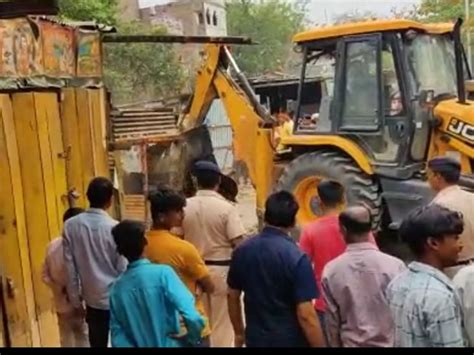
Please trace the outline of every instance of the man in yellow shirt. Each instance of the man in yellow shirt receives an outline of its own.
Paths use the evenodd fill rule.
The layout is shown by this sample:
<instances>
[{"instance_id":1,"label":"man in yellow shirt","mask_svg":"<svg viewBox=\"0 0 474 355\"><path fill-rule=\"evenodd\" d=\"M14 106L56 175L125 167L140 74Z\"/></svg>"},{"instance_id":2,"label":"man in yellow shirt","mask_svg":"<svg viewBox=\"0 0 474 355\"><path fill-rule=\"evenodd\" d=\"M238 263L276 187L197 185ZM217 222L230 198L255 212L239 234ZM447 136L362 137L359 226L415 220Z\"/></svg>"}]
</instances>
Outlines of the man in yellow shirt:
<instances>
[{"instance_id":1,"label":"man in yellow shirt","mask_svg":"<svg viewBox=\"0 0 474 355\"><path fill-rule=\"evenodd\" d=\"M149 197L153 224L152 230L148 233L147 238L148 243L145 252L145 256L151 261L155 263L166 264L173 268L187 287L196 298L196 308L206 320L206 325L202 334L202 338L201 347L210 347L209 339L211 332L205 310L201 300L201 293L205 292L209 294L214 291L214 286L209 274L209 271L199 253L197 249L190 243L169 232L174 228L181 228L184 217L184 208L186 204L186 200L181 196L173 191L168 189L161 189L151 194L150 199Z\"/></svg>"}]
</instances>

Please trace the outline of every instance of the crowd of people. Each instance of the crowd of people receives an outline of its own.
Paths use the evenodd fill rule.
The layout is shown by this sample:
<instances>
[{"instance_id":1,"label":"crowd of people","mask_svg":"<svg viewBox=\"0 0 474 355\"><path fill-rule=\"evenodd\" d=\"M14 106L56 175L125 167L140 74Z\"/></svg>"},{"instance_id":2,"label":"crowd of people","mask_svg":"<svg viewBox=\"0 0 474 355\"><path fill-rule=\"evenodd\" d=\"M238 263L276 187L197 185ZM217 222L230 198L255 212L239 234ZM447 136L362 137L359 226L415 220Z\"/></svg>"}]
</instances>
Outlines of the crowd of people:
<instances>
[{"instance_id":1,"label":"crowd of people","mask_svg":"<svg viewBox=\"0 0 474 355\"><path fill-rule=\"evenodd\" d=\"M74 208L66 211L62 237L54 240L47 248L43 279L51 287L57 312L62 347L291 347L461 347L474 345L474 195L458 187L461 168L456 160L442 156L428 163L428 179L437 196L430 205L417 208L410 213L400 226L400 238L410 248L415 260L408 264L379 250L374 236L371 210L364 203L347 206L344 189L337 181L323 180L317 187L322 217L304 227L298 244L289 234L295 226L299 206L293 195L285 190L272 194L266 202L263 229L257 236L247 237L236 206L218 192L222 176L218 166L208 161L197 162L193 168L199 190L195 196L187 199L171 189L159 188L148 196L152 225L149 230L139 221L115 221L106 212L112 203L113 185L107 178L95 178L89 185L87 196L90 206L87 210Z\"/></svg>"}]
</instances>

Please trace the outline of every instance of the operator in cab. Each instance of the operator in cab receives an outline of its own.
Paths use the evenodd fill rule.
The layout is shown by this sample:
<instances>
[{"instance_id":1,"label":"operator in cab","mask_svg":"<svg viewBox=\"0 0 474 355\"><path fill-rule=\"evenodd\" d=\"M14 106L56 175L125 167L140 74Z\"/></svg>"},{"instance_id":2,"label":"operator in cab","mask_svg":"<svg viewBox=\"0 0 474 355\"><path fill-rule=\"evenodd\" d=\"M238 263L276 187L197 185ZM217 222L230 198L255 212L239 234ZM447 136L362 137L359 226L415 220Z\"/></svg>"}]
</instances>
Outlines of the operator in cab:
<instances>
[{"instance_id":1,"label":"operator in cab","mask_svg":"<svg viewBox=\"0 0 474 355\"><path fill-rule=\"evenodd\" d=\"M281 110L277 115L278 126L275 131L275 141L277 145L277 153L283 153L287 151L287 147L281 142L283 138L291 136L293 134L294 126L294 122L290 114L283 110Z\"/></svg>"},{"instance_id":2,"label":"operator in cab","mask_svg":"<svg viewBox=\"0 0 474 355\"><path fill-rule=\"evenodd\" d=\"M466 266L474 263L474 194L464 190L458 185L461 174L461 164L456 160L449 157L436 157L428 162L428 180L432 188L437 194L432 202L434 204L440 205L456 212L460 212L463 216L464 222L464 232L460 235L463 246L463 250L459 255L459 259L457 265L444 269L445 272L448 277L453 278L459 270Z\"/></svg>"}]
</instances>

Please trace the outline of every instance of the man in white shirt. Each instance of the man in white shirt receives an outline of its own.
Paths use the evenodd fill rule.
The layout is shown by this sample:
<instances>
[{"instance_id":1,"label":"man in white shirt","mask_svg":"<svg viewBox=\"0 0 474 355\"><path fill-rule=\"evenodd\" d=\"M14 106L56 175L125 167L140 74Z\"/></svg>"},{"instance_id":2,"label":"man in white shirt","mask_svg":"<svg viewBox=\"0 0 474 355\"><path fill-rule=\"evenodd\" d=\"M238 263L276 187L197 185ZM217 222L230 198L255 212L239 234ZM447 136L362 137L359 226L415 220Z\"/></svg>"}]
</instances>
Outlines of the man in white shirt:
<instances>
[{"instance_id":1,"label":"man in white shirt","mask_svg":"<svg viewBox=\"0 0 474 355\"><path fill-rule=\"evenodd\" d=\"M445 207L451 210L462 214L464 222L464 231L460 236L463 245L463 249L459 256L458 264L444 270L448 277L453 278L460 269L474 261L474 194L464 190L458 185L461 174L461 164L456 160L449 157L438 157L429 161L428 166L428 180L432 188L437 194L432 203Z\"/></svg>"},{"instance_id":2,"label":"man in white shirt","mask_svg":"<svg viewBox=\"0 0 474 355\"><path fill-rule=\"evenodd\" d=\"M61 347L65 348L80 347L89 347L87 327L84 317L73 309L74 308L70 302L66 292L67 282L67 273L64 261L63 244L63 239L60 237L55 239L48 245L45 260L43 266L43 280L52 290L58 321ZM79 208L70 208L65 213L63 217L63 222L85 211Z\"/></svg>"},{"instance_id":3,"label":"man in white shirt","mask_svg":"<svg viewBox=\"0 0 474 355\"><path fill-rule=\"evenodd\" d=\"M211 326L211 347L232 347L234 343L234 334L227 307L227 276L233 250L243 240L246 233L239 214L237 208L217 192L223 178L218 166L214 162L200 161L194 165L194 173L199 189L195 197L188 198L183 225L184 238L195 246L208 267L212 281L215 286L214 294L204 294L203 301Z\"/></svg>"}]
</instances>

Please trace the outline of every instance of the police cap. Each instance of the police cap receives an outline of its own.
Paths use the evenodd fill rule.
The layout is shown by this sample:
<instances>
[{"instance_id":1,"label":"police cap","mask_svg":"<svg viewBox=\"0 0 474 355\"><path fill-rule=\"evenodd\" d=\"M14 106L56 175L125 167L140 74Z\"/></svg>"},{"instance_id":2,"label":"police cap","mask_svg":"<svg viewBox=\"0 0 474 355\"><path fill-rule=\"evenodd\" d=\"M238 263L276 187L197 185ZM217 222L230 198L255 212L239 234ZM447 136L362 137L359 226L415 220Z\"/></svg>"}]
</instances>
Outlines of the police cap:
<instances>
[{"instance_id":1,"label":"police cap","mask_svg":"<svg viewBox=\"0 0 474 355\"><path fill-rule=\"evenodd\" d=\"M218 174L222 174L221 173L219 166L213 162L209 161L201 160L202 161L197 161L194 165L194 170L195 172L200 171L210 171Z\"/></svg>"},{"instance_id":2,"label":"police cap","mask_svg":"<svg viewBox=\"0 0 474 355\"><path fill-rule=\"evenodd\" d=\"M447 172L448 173L453 172L458 172L461 170L461 166L460 162L453 158L445 156L441 157L436 157L429 161L428 163L428 167L433 171L439 173Z\"/></svg>"}]
</instances>

